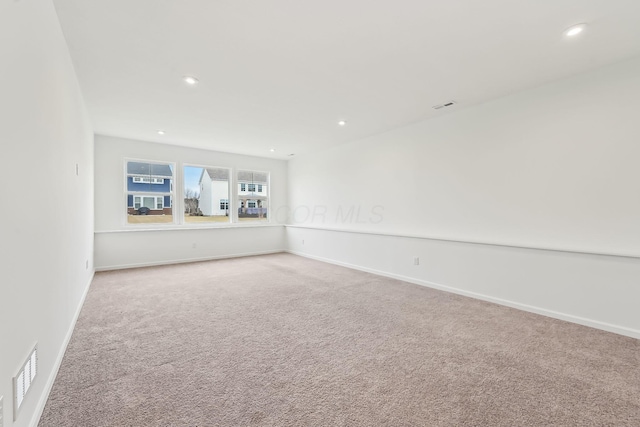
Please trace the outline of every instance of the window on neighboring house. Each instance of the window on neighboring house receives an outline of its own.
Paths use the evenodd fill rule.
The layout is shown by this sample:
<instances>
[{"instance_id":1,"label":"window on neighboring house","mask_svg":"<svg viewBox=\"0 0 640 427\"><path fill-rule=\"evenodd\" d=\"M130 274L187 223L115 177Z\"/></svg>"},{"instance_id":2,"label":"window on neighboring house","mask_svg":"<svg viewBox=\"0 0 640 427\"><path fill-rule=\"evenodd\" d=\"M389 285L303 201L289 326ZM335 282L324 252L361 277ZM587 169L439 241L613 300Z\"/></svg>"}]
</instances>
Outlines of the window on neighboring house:
<instances>
[{"instance_id":1,"label":"window on neighboring house","mask_svg":"<svg viewBox=\"0 0 640 427\"><path fill-rule=\"evenodd\" d=\"M237 171L237 178L239 191L237 196L238 218L239 222L248 221L268 221L269 215L269 197L268 192L269 178L269 174L265 172L247 171ZM260 194L245 195L241 193L247 190L251 193L255 193L257 187Z\"/></svg>"},{"instance_id":2,"label":"window on neighboring house","mask_svg":"<svg viewBox=\"0 0 640 427\"><path fill-rule=\"evenodd\" d=\"M134 196L134 208L138 209L141 207L145 207L151 209L155 209L159 210L164 208L164 196Z\"/></svg>"},{"instance_id":3,"label":"window on neighboring house","mask_svg":"<svg viewBox=\"0 0 640 427\"><path fill-rule=\"evenodd\" d=\"M155 178L139 176L134 176L133 178L133 182L136 183L141 183L160 184L164 184L164 179L162 178Z\"/></svg>"},{"instance_id":4,"label":"window on neighboring house","mask_svg":"<svg viewBox=\"0 0 640 427\"><path fill-rule=\"evenodd\" d=\"M230 170L226 168L201 166L184 166L184 217L185 223L229 223L232 218L229 214Z\"/></svg>"},{"instance_id":5,"label":"window on neighboring house","mask_svg":"<svg viewBox=\"0 0 640 427\"><path fill-rule=\"evenodd\" d=\"M174 167L172 163L129 160L125 162L126 170L125 174L127 206L127 224L141 224L174 223L172 207L173 191Z\"/></svg>"}]
</instances>

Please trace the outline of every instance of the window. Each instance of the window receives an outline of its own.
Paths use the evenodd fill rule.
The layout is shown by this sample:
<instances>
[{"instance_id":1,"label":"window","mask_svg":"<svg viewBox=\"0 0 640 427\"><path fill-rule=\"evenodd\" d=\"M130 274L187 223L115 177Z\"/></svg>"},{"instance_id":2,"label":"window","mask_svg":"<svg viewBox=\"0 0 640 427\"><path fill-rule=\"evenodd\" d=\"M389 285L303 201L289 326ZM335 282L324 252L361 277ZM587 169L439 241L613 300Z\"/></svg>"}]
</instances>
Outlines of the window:
<instances>
[{"instance_id":1,"label":"window","mask_svg":"<svg viewBox=\"0 0 640 427\"><path fill-rule=\"evenodd\" d=\"M203 165L183 165L177 172L175 163L168 162L126 159L124 163L125 175L126 223L131 225L150 224L207 224L218 223L222 225L234 222L270 222L269 183L270 176L268 172L241 170L233 171L229 168ZM173 187L176 179L181 183L179 188Z\"/></svg>"},{"instance_id":2,"label":"window","mask_svg":"<svg viewBox=\"0 0 640 427\"><path fill-rule=\"evenodd\" d=\"M134 195L134 208L137 209L141 207L145 207L152 210L162 210L164 207L164 196L140 196Z\"/></svg>"},{"instance_id":3,"label":"window","mask_svg":"<svg viewBox=\"0 0 640 427\"><path fill-rule=\"evenodd\" d=\"M136 183L143 183L160 184L164 184L164 179L162 178L153 178L141 176L134 176L133 178L133 182Z\"/></svg>"},{"instance_id":4,"label":"window","mask_svg":"<svg viewBox=\"0 0 640 427\"><path fill-rule=\"evenodd\" d=\"M184 219L185 223L229 223L232 218L229 214L230 170L225 168L200 166L184 166Z\"/></svg>"},{"instance_id":5,"label":"window","mask_svg":"<svg viewBox=\"0 0 640 427\"><path fill-rule=\"evenodd\" d=\"M126 161L126 177L127 223L134 224L174 223L172 211L174 168L173 164L145 161Z\"/></svg>"},{"instance_id":6,"label":"window","mask_svg":"<svg viewBox=\"0 0 640 427\"><path fill-rule=\"evenodd\" d=\"M268 188L269 174L265 172L245 171L237 171L238 193L237 208L239 222L252 221L268 221L269 215L268 209L269 203ZM260 194L255 194L257 187ZM241 194L247 191L251 194Z\"/></svg>"}]
</instances>

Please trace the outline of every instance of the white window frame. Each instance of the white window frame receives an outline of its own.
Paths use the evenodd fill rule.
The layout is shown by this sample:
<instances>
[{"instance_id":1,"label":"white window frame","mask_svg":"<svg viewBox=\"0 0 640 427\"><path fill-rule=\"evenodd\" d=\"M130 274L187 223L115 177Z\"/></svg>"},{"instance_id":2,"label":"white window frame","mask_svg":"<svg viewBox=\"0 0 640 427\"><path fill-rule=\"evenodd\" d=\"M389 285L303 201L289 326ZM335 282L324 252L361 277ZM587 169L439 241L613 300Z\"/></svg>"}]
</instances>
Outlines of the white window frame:
<instances>
[{"instance_id":1,"label":"white window frame","mask_svg":"<svg viewBox=\"0 0 640 427\"><path fill-rule=\"evenodd\" d=\"M153 160L123 157L123 195L125 207L122 211L122 223L125 228L134 229L179 229L240 227L244 226L251 227L273 223L272 217L274 213L272 209L270 192L271 182L271 171L257 170L249 168L239 168L228 166L215 166L210 164L206 165L179 161ZM229 191L228 205L229 221L218 223L211 222L193 223L186 223L184 213L184 177L184 167L213 168L225 169L229 171L228 187ZM169 165L173 174L170 180L170 191L154 194L147 189L146 191L128 191L128 177L134 175L128 174L127 167L129 162L137 162L151 164ZM265 199L255 200L256 205L266 209L268 217L251 221L240 221L238 213L241 196L247 197L247 182L240 183L238 179L238 172L249 172L265 174L267 178L264 184L255 184L257 190L262 186L262 191L257 192ZM172 221L165 223L128 223L128 216L129 208L135 209L135 196L155 197L156 210L171 208ZM170 205L165 206L164 199L168 195L171 201ZM132 196L133 206L128 205L128 195ZM161 198L162 208L157 208L159 203L157 198ZM158 178L156 184L163 182L165 178ZM245 190L241 192L241 184L245 185ZM139 198L141 207L144 199Z\"/></svg>"},{"instance_id":2,"label":"white window frame","mask_svg":"<svg viewBox=\"0 0 640 427\"><path fill-rule=\"evenodd\" d=\"M178 224L177 220L176 209L179 209L182 203L176 206L176 195L174 183L178 178L177 168L176 162L159 160L153 160L134 158L123 158L124 180L124 203L125 207L123 214L123 222L126 228L149 228L170 227ZM171 184L169 192L150 194L149 191L128 191L128 176L137 177L128 173L128 162L143 163L161 165L168 165L172 171L172 178L152 178L152 180L162 180L162 182L151 182L157 184L164 183L165 179L170 179ZM155 211L164 211L165 208L171 208L172 221L165 223L142 223L144 224L130 223L128 220L129 215L127 210L131 207L135 210L135 200L136 196L156 197L154 201ZM170 196L171 203L168 207L164 203L164 196ZM128 206L128 196L133 195L133 206ZM162 208L157 208L158 204L157 198L161 198Z\"/></svg>"},{"instance_id":3,"label":"white window frame","mask_svg":"<svg viewBox=\"0 0 640 427\"><path fill-rule=\"evenodd\" d=\"M228 166L223 166L207 165L192 163L180 163L180 169L181 173L180 186L179 190L181 194L179 195L181 204L180 209L180 224L192 228L222 228L227 227L236 223L236 218L232 214L232 195L233 197L232 187L233 179L235 172L233 168ZM229 222L205 222L187 223L185 218L184 209L184 202L185 186L184 171L185 167L201 168L224 169L228 171L227 189L228 188L227 193L229 197L229 212ZM199 184L201 195L203 190L203 185Z\"/></svg>"},{"instance_id":4,"label":"white window frame","mask_svg":"<svg viewBox=\"0 0 640 427\"><path fill-rule=\"evenodd\" d=\"M233 221L239 224L253 225L260 224L269 224L273 222L271 206L271 198L270 194L271 182L271 171L257 170L245 168L234 168L233 174L234 186L236 190L236 194L234 194L235 199L234 200L239 205L232 210L234 219ZM266 174L267 178L266 184L263 184L263 190L265 190L265 185L267 191L264 191L262 195L266 197L266 199L262 201L262 208L265 208L267 212L267 219L257 219L253 221L239 222L238 209L240 206L240 196L247 196L246 191L244 193L241 189L243 184L248 184L238 182L238 172L248 172ZM255 186L260 185L256 183Z\"/></svg>"}]
</instances>

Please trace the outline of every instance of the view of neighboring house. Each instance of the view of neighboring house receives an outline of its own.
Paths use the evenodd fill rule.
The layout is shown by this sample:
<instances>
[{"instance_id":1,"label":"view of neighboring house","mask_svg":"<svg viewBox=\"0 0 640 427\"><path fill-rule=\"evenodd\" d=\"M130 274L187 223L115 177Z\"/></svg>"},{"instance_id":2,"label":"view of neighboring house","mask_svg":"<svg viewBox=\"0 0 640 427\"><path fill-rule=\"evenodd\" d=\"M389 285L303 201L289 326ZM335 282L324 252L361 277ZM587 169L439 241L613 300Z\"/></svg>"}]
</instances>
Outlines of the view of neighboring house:
<instances>
[{"instance_id":1,"label":"view of neighboring house","mask_svg":"<svg viewBox=\"0 0 640 427\"><path fill-rule=\"evenodd\" d=\"M238 171L238 200L239 198L238 214L240 218L252 217L263 218L267 218L268 182L268 173L244 171Z\"/></svg>"},{"instance_id":2,"label":"view of neighboring house","mask_svg":"<svg viewBox=\"0 0 640 427\"><path fill-rule=\"evenodd\" d=\"M171 198L173 173L170 164L157 164L129 161L127 164L127 211L129 215L136 215L140 214L151 215L172 215L172 196Z\"/></svg>"},{"instance_id":3,"label":"view of neighboring house","mask_svg":"<svg viewBox=\"0 0 640 427\"><path fill-rule=\"evenodd\" d=\"M204 216L229 216L229 170L222 168L203 168L199 181L200 194L198 202L198 207Z\"/></svg>"}]
</instances>

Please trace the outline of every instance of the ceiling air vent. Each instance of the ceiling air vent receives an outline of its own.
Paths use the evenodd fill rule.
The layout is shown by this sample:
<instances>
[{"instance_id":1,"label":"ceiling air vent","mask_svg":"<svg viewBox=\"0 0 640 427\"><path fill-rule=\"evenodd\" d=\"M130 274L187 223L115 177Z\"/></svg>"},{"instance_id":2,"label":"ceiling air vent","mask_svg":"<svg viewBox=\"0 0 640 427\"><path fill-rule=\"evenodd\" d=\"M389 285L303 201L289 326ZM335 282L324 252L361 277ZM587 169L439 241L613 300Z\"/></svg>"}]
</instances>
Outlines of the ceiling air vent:
<instances>
[{"instance_id":1,"label":"ceiling air vent","mask_svg":"<svg viewBox=\"0 0 640 427\"><path fill-rule=\"evenodd\" d=\"M437 110L446 108L454 105L457 103L454 101L448 101L448 102L441 104L433 106L432 108Z\"/></svg>"}]
</instances>

